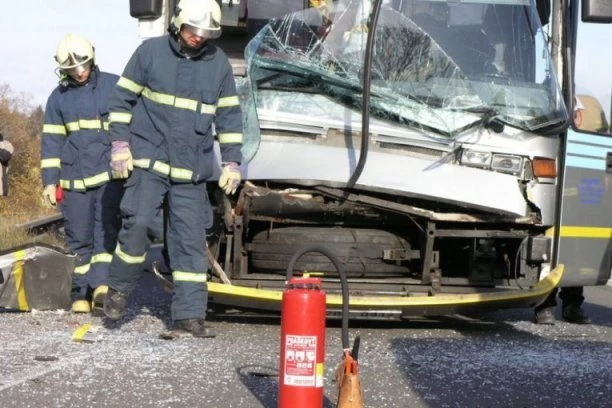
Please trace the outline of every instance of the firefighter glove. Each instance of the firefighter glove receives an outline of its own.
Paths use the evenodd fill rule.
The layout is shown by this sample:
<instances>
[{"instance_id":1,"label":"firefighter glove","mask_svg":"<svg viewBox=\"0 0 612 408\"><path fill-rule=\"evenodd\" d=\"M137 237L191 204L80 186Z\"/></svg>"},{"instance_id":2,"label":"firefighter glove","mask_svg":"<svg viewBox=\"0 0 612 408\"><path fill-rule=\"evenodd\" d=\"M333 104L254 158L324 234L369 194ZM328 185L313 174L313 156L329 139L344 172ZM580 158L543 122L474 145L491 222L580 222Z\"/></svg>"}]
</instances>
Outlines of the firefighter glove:
<instances>
[{"instance_id":1,"label":"firefighter glove","mask_svg":"<svg viewBox=\"0 0 612 408\"><path fill-rule=\"evenodd\" d=\"M43 201L45 205L49 207L53 207L56 206L56 185L52 184L51 184L44 186L43 195Z\"/></svg>"},{"instance_id":2,"label":"firefighter glove","mask_svg":"<svg viewBox=\"0 0 612 408\"><path fill-rule=\"evenodd\" d=\"M9 142L5 140L1 140L3 141L0 141L0 149L6 150L8 153L12 155L14 151L14 149L13 145Z\"/></svg>"},{"instance_id":3,"label":"firefighter glove","mask_svg":"<svg viewBox=\"0 0 612 408\"><path fill-rule=\"evenodd\" d=\"M111 160L111 170L112 178L117 179L124 179L128 177L131 170L133 170L133 159L128 142L122 141L112 141Z\"/></svg>"},{"instance_id":4,"label":"firefighter glove","mask_svg":"<svg viewBox=\"0 0 612 408\"><path fill-rule=\"evenodd\" d=\"M222 172L219 181L219 185L227 195L234 194L241 180L241 175L238 163L233 162L229 162L223 164Z\"/></svg>"}]
</instances>

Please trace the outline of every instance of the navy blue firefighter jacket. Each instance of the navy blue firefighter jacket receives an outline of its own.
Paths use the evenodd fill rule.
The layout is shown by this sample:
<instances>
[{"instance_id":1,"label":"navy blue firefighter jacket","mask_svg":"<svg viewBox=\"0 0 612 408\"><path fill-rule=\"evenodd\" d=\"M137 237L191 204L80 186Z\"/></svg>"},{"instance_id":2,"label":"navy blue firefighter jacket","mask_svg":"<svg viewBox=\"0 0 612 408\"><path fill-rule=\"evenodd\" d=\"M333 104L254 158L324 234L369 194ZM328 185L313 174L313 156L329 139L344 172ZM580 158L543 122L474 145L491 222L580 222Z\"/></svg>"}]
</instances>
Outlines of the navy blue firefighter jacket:
<instances>
[{"instance_id":1,"label":"navy blue firefighter jacket","mask_svg":"<svg viewBox=\"0 0 612 408\"><path fill-rule=\"evenodd\" d=\"M111 145L108 130L109 125L108 102L119 76L101 71L94 65L89 79L85 84L79 85L68 79L61 82L49 96L46 107L41 146L41 164L43 185L60 184L63 189L81 191L99 186L109 181L111 177L110 159Z\"/></svg>"},{"instance_id":2,"label":"navy blue firefighter jacket","mask_svg":"<svg viewBox=\"0 0 612 408\"><path fill-rule=\"evenodd\" d=\"M211 177L213 173L214 158L213 147L215 134L219 142L222 161L241 163L242 115L231 66L225 53L214 45L207 43L193 55L185 55L175 37L167 35L146 40L137 48L128 63L109 102L111 139L129 142L135 166L168 177L174 182L185 183L199 183Z\"/></svg>"}]
</instances>

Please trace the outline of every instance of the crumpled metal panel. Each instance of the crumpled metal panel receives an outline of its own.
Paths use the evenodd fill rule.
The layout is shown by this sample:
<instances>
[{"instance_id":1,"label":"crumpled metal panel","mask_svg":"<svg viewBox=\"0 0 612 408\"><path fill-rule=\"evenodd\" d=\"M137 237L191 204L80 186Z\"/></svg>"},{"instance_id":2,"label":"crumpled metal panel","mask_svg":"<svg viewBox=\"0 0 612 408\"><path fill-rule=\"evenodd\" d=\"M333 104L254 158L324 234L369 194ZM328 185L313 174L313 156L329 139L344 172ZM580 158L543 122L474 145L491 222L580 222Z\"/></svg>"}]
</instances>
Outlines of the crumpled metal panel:
<instances>
[{"instance_id":1,"label":"crumpled metal panel","mask_svg":"<svg viewBox=\"0 0 612 408\"><path fill-rule=\"evenodd\" d=\"M20 311L69 309L71 305L71 296L72 273L74 269L75 257L64 253L59 248L38 244L33 244L24 247L14 248L4 252L0 253L0 308Z\"/></svg>"}]
</instances>

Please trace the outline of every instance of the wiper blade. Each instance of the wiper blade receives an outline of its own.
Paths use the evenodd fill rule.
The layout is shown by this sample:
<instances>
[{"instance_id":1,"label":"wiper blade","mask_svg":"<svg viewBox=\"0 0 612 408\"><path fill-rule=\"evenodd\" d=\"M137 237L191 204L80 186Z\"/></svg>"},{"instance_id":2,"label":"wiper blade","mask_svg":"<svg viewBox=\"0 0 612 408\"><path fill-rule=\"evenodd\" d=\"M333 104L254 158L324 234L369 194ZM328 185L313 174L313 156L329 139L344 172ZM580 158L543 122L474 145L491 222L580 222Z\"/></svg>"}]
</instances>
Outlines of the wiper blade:
<instances>
[{"instance_id":1,"label":"wiper blade","mask_svg":"<svg viewBox=\"0 0 612 408\"><path fill-rule=\"evenodd\" d=\"M258 86L275 79L282 79L283 74L289 75L301 78L306 80L313 84L312 87L319 87L323 84L342 88L360 94L363 90L362 86L356 82L359 78L353 77L356 81L343 80L342 78L335 76L330 76L323 72L316 70L312 70L302 66L297 65L289 61L283 61L280 63L261 59L256 62L258 67L276 73L257 80ZM377 97L383 97L374 92L370 95Z\"/></svg>"},{"instance_id":2,"label":"wiper blade","mask_svg":"<svg viewBox=\"0 0 612 408\"><path fill-rule=\"evenodd\" d=\"M457 108L453 109L453 110L461 112L474 113L472 114L482 115L483 118L489 118L500 115L498 111L487 106L476 106L478 107L473 107L457 109Z\"/></svg>"}]
</instances>

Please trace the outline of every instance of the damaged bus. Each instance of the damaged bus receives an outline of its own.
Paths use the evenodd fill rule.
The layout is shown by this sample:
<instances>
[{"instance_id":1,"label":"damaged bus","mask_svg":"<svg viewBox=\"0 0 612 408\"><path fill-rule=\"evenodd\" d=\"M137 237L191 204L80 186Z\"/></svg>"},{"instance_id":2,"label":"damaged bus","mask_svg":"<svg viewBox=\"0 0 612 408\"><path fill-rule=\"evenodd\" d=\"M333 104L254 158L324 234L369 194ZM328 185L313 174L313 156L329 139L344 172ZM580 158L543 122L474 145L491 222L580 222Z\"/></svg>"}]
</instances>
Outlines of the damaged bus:
<instances>
[{"instance_id":1,"label":"damaged bus","mask_svg":"<svg viewBox=\"0 0 612 408\"><path fill-rule=\"evenodd\" d=\"M608 191L612 144L608 130L585 131L575 128L572 118L577 58L595 58L577 48L581 28L612 21L612 11L607 0L536 1L532 0L403 0L251 1L222 0L225 32L219 41L241 41L235 71L244 115L243 182L237 194L228 198L211 182L209 188L215 214L214 226L207 232L211 267L208 300L213 306L278 311L289 268L321 277L330 315L339 314L342 302L339 274L330 258L313 250L294 260L294 255L308 248L326 247L342 264L349 283L351 315L357 317L400 317L411 315L438 315L482 308L535 307L558 285L601 285L610 278L611 196ZM143 37L165 34L172 1L130 1ZM612 24L596 26L612 39ZM262 10L281 10L284 16L262 14ZM610 101L610 76L607 72L607 96ZM222 49L236 46L220 43Z\"/></svg>"}]
</instances>

